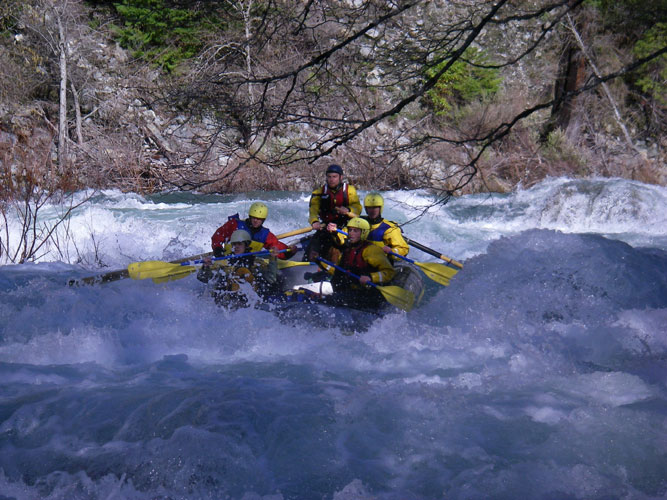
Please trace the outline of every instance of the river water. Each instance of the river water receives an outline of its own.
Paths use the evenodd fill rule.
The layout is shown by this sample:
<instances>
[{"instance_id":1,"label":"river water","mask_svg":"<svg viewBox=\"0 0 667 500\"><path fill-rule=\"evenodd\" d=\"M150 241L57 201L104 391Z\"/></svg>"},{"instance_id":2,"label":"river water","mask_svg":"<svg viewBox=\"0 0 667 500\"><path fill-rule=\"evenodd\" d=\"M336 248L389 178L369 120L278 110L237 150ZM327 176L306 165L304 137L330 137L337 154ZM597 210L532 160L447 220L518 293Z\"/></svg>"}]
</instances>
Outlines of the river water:
<instances>
[{"instance_id":1,"label":"river water","mask_svg":"<svg viewBox=\"0 0 667 500\"><path fill-rule=\"evenodd\" d=\"M251 308L232 312L217 307L194 276L163 284L127 279L96 286L69 287L68 280L124 267L131 262L151 259L171 260L210 250L210 235L232 213L245 214L251 202L264 199L271 209L266 225L276 234L307 226L308 193L249 193L234 196L170 195L149 198L112 191L100 194L75 212L58 248L48 248L36 264L0 266L0 498L24 499L426 499L650 499L667 497L667 189L619 179L554 179L510 195L469 195L428 209L434 199L422 191L386 192L385 216L400 223L427 212L403 228L407 236L465 264L447 288L428 280L424 304L408 313L394 312L373 322L366 332L352 335L308 321L282 325L271 312ZM409 256L421 262L435 262L433 257L413 248ZM56 217L57 207L45 207L43 218Z\"/></svg>"}]
</instances>

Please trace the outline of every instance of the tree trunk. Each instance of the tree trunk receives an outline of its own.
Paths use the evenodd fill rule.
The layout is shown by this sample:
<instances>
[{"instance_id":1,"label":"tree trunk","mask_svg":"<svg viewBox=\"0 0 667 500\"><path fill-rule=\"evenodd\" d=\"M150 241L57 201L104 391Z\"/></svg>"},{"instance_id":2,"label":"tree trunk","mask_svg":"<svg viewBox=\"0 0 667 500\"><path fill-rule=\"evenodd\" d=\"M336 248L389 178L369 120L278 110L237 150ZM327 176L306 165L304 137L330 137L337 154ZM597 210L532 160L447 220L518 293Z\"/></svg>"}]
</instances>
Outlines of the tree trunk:
<instances>
[{"instance_id":1,"label":"tree trunk","mask_svg":"<svg viewBox=\"0 0 667 500\"><path fill-rule=\"evenodd\" d=\"M247 0L245 3L241 2L240 7L244 22L245 46L244 44L246 69L246 78L249 80L253 78L252 69L252 40L253 36L252 29L252 20L253 0ZM256 120L252 111L244 122L249 122L245 128L248 132L244 134L245 148L251 148L255 138ZM255 107L254 83L248 83L248 105L251 110Z\"/></svg>"},{"instance_id":2,"label":"tree trunk","mask_svg":"<svg viewBox=\"0 0 667 500\"><path fill-rule=\"evenodd\" d=\"M584 83L586 76L586 60L572 32L568 29L565 35L565 40L558 65L558 71L555 82L554 91L554 103L551 110L551 116L542 135L543 140L554 130L559 128L565 132L568 137L572 139L577 135L579 127L579 121L576 116L578 111L578 96L573 95Z\"/></svg>"},{"instance_id":3,"label":"tree trunk","mask_svg":"<svg viewBox=\"0 0 667 500\"><path fill-rule=\"evenodd\" d=\"M75 124L77 143L82 146L83 143L82 128L82 118L81 111L78 94L73 82L70 82L70 86L73 98L73 101L76 119Z\"/></svg>"},{"instance_id":4,"label":"tree trunk","mask_svg":"<svg viewBox=\"0 0 667 500\"><path fill-rule=\"evenodd\" d=\"M627 144L632 149L636 151L637 150L627 129L620 114L619 108L608 86L605 82L601 82L601 86L612 108L616 122L622 131ZM594 74L597 78L601 78L601 73L598 69L589 51L587 52L584 42L579 33L572 19L568 15L568 19L571 30L580 48L583 55L590 66Z\"/></svg>"},{"instance_id":5,"label":"tree trunk","mask_svg":"<svg viewBox=\"0 0 667 500\"><path fill-rule=\"evenodd\" d=\"M65 164L67 156L67 145L66 141L67 137L67 65L65 32L62 21L59 16L58 20L59 40L59 55L60 77L59 112L58 149L58 168L61 175L65 172Z\"/></svg>"},{"instance_id":6,"label":"tree trunk","mask_svg":"<svg viewBox=\"0 0 667 500\"><path fill-rule=\"evenodd\" d=\"M555 84L554 103L551 114L551 130L559 128L567 132L571 125L574 125L573 119L576 114L578 101L578 97L571 94L583 85L585 78L585 59L578 46L574 41L569 39L559 61L559 69Z\"/></svg>"}]
</instances>

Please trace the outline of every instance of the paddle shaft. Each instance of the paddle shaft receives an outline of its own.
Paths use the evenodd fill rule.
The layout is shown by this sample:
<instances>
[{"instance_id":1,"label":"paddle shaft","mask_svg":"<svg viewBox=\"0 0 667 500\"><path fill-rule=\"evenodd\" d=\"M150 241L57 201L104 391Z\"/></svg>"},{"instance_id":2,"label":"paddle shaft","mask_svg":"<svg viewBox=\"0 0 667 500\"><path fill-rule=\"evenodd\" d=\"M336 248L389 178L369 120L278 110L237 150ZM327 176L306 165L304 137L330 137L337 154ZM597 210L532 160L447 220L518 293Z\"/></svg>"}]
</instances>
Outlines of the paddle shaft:
<instances>
[{"instance_id":1,"label":"paddle shaft","mask_svg":"<svg viewBox=\"0 0 667 500\"><path fill-rule=\"evenodd\" d=\"M78 279L73 279L69 280L68 284L69 286L82 285L90 285L106 283L123 279L128 278L129 274L127 269L121 269L99 275L86 277Z\"/></svg>"},{"instance_id":2,"label":"paddle shaft","mask_svg":"<svg viewBox=\"0 0 667 500\"><path fill-rule=\"evenodd\" d=\"M320 257L317 257L317 260L322 262L358 280L360 280L362 276L356 275L356 274L337 265ZM369 282L365 283L374 287L378 287L378 285L370 281Z\"/></svg>"},{"instance_id":3,"label":"paddle shaft","mask_svg":"<svg viewBox=\"0 0 667 500\"><path fill-rule=\"evenodd\" d=\"M69 286L82 285L92 285L100 283L106 283L123 279L130 277L127 269L121 269L99 275L70 280L68 283ZM311 226L276 235L277 239L281 239L309 232L313 230ZM188 257L183 258L172 261L169 263L176 264L180 264L195 259L199 259L213 255L213 252L207 252Z\"/></svg>"},{"instance_id":4,"label":"paddle shaft","mask_svg":"<svg viewBox=\"0 0 667 500\"><path fill-rule=\"evenodd\" d=\"M185 277L196 269L196 266L205 264L206 259L197 259L199 260L182 262L178 264L162 261L146 261L131 263L128 267L129 276L133 279L145 279L149 278L154 279L179 279ZM263 256L271 254L267 249L254 252L247 252L239 254L230 254L219 257L213 258L210 261L229 260L241 258L248 256ZM279 251L280 253L288 250L286 249Z\"/></svg>"},{"instance_id":5,"label":"paddle shaft","mask_svg":"<svg viewBox=\"0 0 667 500\"><path fill-rule=\"evenodd\" d=\"M417 264L418 264L415 260L411 259L392 251L389 252L389 254L399 258L410 263Z\"/></svg>"},{"instance_id":6,"label":"paddle shaft","mask_svg":"<svg viewBox=\"0 0 667 500\"><path fill-rule=\"evenodd\" d=\"M258 256L269 255L271 251L265 250L254 252L249 252L238 254L230 254L218 257L211 258L211 261L225 260L229 259L246 257L247 256ZM205 259L198 259L191 261L184 261L180 262L180 265L183 266L195 265L204 263ZM289 249L284 249L276 252L277 253L284 253Z\"/></svg>"},{"instance_id":7,"label":"paddle shaft","mask_svg":"<svg viewBox=\"0 0 667 500\"><path fill-rule=\"evenodd\" d=\"M436 251L425 246L410 239L405 237L406 242L410 245L445 261L448 263L458 267L461 269L463 268L463 264L450 258L443 255ZM411 263L419 264L413 260L403 256L395 252L392 251L388 253ZM343 235L348 236L346 232L339 229L336 229L337 232Z\"/></svg>"},{"instance_id":8,"label":"paddle shaft","mask_svg":"<svg viewBox=\"0 0 667 500\"><path fill-rule=\"evenodd\" d=\"M448 286L451 277L459 271L453 267L448 267L444 264L430 263L421 263L392 251L387 253L417 266L422 270L427 277L444 286ZM337 229L337 232L347 236L347 233L341 230Z\"/></svg>"},{"instance_id":9,"label":"paddle shaft","mask_svg":"<svg viewBox=\"0 0 667 500\"><path fill-rule=\"evenodd\" d=\"M389 254L393 255L407 261L411 263L415 263L415 261L411 259L405 257L399 254L392 251L390 251ZM337 232L341 234L349 237L348 233L339 229L336 229ZM350 273L353 277L354 275Z\"/></svg>"},{"instance_id":10,"label":"paddle shaft","mask_svg":"<svg viewBox=\"0 0 667 500\"><path fill-rule=\"evenodd\" d=\"M442 254L411 239L404 237L405 241L410 245L422 251L438 258L461 269L463 268L463 264Z\"/></svg>"},{"instance_id":11,"label":"paddle shaft","mask_svg":"<svg viewBox=\"0 0 667 500\"><path fill-rule=\"evenodd\" d=\"M312 231L313 229L310 227L305 227L285 233L282 233L276 236L277 239L282 239ZM202 259L213 255L213 252L208 252L193 256L180 259L174 261L170 261L171 263L178 264L189 261L193 259Z\"/></svg>"},{"instance_id":12,"label":"paddle shaft","mask_svg":"<svg viewBox=\"0 0 667 500\"><path fill-rule=\"evenodd\" d=\"M313 231L312 226L307 226L309 227L306 227L295 230L277 235L277 239L283 239L289 237L298 235Z\"/></svg>"}]
</instances>

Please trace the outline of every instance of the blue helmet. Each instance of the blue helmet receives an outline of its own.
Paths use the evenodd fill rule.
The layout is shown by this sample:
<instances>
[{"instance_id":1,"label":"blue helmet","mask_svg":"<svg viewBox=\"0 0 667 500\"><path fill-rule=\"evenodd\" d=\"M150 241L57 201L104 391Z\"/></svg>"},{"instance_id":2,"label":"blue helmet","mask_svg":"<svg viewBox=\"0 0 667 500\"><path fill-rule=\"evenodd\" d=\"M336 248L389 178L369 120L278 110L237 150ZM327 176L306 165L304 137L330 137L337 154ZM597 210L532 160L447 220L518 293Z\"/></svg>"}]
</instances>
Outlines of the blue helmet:
<instances>
[{"instance_id":1,"label":"blue helmet","mask_svg":"<svg viewBox=\"0 0 667 500\"><path fill-rule=\"evenodd\" d=\"M335 173L341 175L342 177L343 173L342 167L336 164L332 164L330 165L329 165L326 171L327 174L331 173Z\"/></svg>"}]
</instances>

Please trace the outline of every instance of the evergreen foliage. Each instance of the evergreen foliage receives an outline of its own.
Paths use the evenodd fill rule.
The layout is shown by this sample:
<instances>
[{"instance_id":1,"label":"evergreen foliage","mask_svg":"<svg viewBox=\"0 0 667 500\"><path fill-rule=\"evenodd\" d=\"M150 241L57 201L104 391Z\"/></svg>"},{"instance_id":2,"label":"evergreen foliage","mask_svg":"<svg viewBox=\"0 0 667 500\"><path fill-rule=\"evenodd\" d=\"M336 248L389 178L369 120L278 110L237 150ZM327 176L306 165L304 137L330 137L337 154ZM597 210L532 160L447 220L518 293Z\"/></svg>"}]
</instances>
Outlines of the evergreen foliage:
<instances>
[{"instance_id":1,"label":"evergreen foliage","mask_svg":"<svg viewBox=\"0 0 667 500\"><path fill-rule=\"evenodd\" d=\"M642 0L591 0L593 4L601 15L602 29L619 35L620 46L630 49L635 57L641 58L645 57L667 46L667 0L656 0L649 2ZM667 55L662 56L639 68L634 72L626 77L626 81L638 91L661 106L667 106Z\"/></svg>"},{"instance_id":2,"label":"evergreen foliage","mask_svg":"<svg viewBox=\"0 0 667 500\"><path fill-rule=\"evenodd\" d=\"M198 53L202 46L202 38L201 33L205 30L209 20L201 15L196 9L170 7L167 0L123 0L114 6L123 23L121 26L115 25L113 29L121 46L131 51L134 57L148 61L171 73L182 61L192 57Z\"/></svg>"},{"instance_id":3,"label":"evergreen foliage","mask_svg":"<svg viewBox=\"0 0 667 500\"><path fill-rule=\"evenodd\" d=\"M441 76L436 84L426 95L426 100L438 116L449 115L456 108L479 99L485 99L495 94L499 89L503 79L496 68L484 67L489 64L489 59L483 51L470 46L464 53L462 58L458 60ZM425 70L426 78L432 78L450 61L446 59L435 66Z\"/></svg>"},{"instance_id":4,"label":"evergreen foliage","mask_svg":"<svg viewBox=\"0 0 667 500\"><path fill-rule=\"evenodd\" d=\"M12 0L0 3L0 36L6 37L11 36L12 32L16 27L18 18L23 7L23 5L16 1Z\"/></svg>"},{"instance_id":5,"label":"evergreen foliage","mask_svg":"<svg viewBox=\"0 0 667 500\"><path fill-rule=\"evenodd\" d=\"M591 4L601 12L605 29L617 30L621 27L625 30L625 34L631 38L633 33L651 26L657 21L664 20L667 13L667 0L653 0L648 2L645 0L591 0Z\"/></svg>"}]
</instances>

